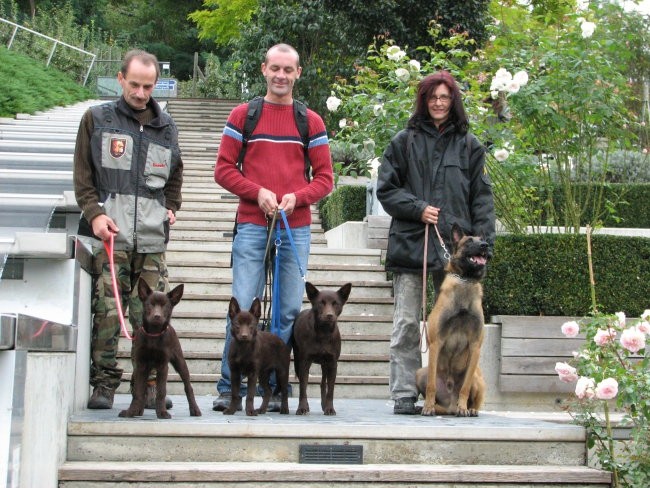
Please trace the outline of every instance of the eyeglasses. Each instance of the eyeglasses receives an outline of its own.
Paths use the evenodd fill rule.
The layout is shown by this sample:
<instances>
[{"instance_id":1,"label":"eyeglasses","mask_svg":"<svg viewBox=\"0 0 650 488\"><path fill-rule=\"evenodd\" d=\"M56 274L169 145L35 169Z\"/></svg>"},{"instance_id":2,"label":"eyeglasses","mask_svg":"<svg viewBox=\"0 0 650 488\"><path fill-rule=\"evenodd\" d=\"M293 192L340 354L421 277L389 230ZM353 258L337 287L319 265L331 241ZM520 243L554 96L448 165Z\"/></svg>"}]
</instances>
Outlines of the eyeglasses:
<instances>
[{"instance_id":1,"label":"eyeglasses","mask_svg":"<svg viewBox=\"0 0 650 488\"><path fill-rule=\"evenodd\" d=\"M429 100L430 103L434 103L434 102L438 101L444 104L445 104L449 103L452 99L452 97L448 95L444 95L438 96L432 95Z\"/></svg>"}]
</instances>

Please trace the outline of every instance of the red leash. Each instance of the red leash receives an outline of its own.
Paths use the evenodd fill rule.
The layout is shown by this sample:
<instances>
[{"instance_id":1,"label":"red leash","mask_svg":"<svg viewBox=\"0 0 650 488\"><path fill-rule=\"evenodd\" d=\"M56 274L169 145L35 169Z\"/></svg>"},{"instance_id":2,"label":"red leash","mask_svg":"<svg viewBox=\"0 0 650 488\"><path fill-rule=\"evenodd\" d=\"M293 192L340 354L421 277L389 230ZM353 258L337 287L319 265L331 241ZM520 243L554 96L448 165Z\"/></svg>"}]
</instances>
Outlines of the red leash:
<instances>
[{"instance_id":1,"label":"red leash","mask_svg":"<svg viewBox=\"0 0 650 488\"><path fill-rule=\"evenodd\" d=\"M121 298L119 289L117 285L117 281L115 273L114 258L113 259L114 249L114 234L111 232L109 241L103 241L109 260L110 270L115 301L121 328L123 334L128 340L133 340L126 327L121 302Z\"/></svg>"}]
</instances>

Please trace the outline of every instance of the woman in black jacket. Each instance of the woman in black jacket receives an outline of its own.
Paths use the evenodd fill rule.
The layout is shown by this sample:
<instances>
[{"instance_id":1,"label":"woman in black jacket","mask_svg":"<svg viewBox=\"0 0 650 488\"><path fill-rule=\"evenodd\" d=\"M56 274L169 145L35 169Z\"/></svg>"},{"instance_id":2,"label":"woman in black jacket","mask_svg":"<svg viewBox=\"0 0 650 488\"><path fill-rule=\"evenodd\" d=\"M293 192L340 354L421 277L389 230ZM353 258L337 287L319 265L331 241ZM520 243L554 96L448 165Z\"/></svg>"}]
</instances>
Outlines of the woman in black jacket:
<instances>
[{"instance_id":1,"label":"woman in black jacket","mask_svg":"<svg viewBox=\"0 0 650 488\"><path fill-rule=\"evenodd\" d=\"M395 401L394 414L414 414L418 394L415 384L415 371L422 365L419 344L422 303L424 239L426 224L436 225L449 251L451 226L456 222L467 234L483 236L492 248L495 234L495 217L491 184L486 172L484 147L468 130L469 122L464 108L461 94L455 79L445 70L424 77L419 84L414 113L409 120L406 128L395 135L384 152L378 176L377 196L384 209L392 218L389 234L385 269L393 272L395 304L394 321L390 349L390 384L391 398ZM428 235L427 270L432 276L436 295L444 277L445 256L436 232L433 228Z\"/></svg>"}]
</instances>

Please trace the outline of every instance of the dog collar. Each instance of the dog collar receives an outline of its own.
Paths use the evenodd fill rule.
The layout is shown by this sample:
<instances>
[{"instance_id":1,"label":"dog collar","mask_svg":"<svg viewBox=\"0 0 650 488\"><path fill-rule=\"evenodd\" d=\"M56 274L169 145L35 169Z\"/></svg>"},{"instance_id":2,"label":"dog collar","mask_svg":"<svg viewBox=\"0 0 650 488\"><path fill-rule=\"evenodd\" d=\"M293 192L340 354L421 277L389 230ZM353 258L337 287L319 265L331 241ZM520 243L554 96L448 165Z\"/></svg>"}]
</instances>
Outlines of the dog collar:
<instances>
[{"instance_id":1,"label":"dog collar","mask_svg":"<svg viewBox=\"0 0 650 488\"><path fill-rule=\"evenodd\" d=\"M165 328L162 332L158 333L150 333L145 330L144 327L141 327L144 334L149 337L159 337L163 335L167 330L167 328Z\"/></svg>"},{"instance_id":2,"label":"dog collar","mask_svg":"<svg viewBox=\"0 0 650 488\"><path fill-rule=\"evenodd\" d=\"M450 276L457 279L462 282L474 282L479 281L463 277L455 273L448 273L449 275Z\"/></svg>"}]
</instances>

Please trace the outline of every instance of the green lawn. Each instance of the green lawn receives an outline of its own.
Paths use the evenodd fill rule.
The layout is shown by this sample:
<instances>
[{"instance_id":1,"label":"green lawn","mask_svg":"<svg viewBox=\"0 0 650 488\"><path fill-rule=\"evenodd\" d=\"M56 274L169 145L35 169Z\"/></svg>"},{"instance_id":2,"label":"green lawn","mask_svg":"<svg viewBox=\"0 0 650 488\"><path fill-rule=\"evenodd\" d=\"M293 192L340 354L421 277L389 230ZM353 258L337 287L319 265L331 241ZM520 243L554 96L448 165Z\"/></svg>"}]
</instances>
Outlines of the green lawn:
<instances>
[{"instance_id":1,"label":"green lawn","mask_svg":"<svg viewBox=\"0 0 650 488\"><path fill-rule=\"evenodd\" d=\"M0 117L13 117L17 113L31 113L57 106L63 106L92 98L94 94L57 70L46 67L42 62L34 60L26 56L8 50L4 47L0 47L0 109Z\"/></svg>"}]
</instances>

